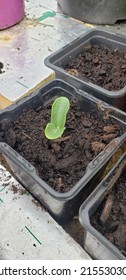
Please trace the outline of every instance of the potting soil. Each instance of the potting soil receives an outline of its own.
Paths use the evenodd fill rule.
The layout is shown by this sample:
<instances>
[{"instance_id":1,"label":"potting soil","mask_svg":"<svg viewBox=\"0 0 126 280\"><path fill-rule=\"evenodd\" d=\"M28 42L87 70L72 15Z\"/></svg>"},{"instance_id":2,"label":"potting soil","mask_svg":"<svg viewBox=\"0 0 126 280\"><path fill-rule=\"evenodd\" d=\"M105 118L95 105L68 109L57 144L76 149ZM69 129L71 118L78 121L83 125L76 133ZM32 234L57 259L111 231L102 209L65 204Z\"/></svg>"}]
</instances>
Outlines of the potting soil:
<instances>
[{"instance_id":1,"label":"potting soil","mask_svg":"<svg viewBox=\"0 0 126 280\"><path fill-rule=\"evenodd\" d=\"M75 57L70 59L64 66L64 68L68 73L77 77L83 80L92 82L94 84L104 88L105 89L111 91L116 91L120 90L126 86L126 53L118 49L110 49L107 47L103 45L95 45L91 44L86 46L85 46L83 50L79 55Z\"/></svg>"},{"instance_id":2,"label":"potting soil","mask_svg":"<svg viewBox=\"0 0 126 280\"><path fill-rule=\"evenodd\" d=\"M125 252L126 254L126 166L125 164L125 168L122 174L114 186L108 196L107 194L106 196L101 204L91 218L91 223L93 227L94 227L103 235L113 244L120 250ZM107 214L107 217L105 222L101 221L101 216L103 212L103 209L108 208L106 207L110 208L110 204L111 202L111 209L109 209L109 214ZM106 203L109 203L109 205L106 205ZM109 199L109 201L106 200Z\"/></svg>"},{"instance_id":3,"label":"potting soil","mask_svg":"<svg viewBox=\"0 0 126 280\"><path fill-rule=\"evenodd\" d=\"M108 118L108 119L102 117L102 114L92 114L94 113L80 111L79 103L74 100L70 100L71 105L67 117L66 128L62 137L56 141L51 141L46 138L44 132L45 126L50 120L51 104L48 104L35 110L31 109L25 109L23 113L15 121L5 120L1 122L0 129L0 141L6 142L35 167L39 176L58 192L66 192L72 188L82 177L85 173L86 168L89 163L95 156L99 154L112 139L121 135L122 134L122 130L116 120Z\"/></svg>"}]
</instances>

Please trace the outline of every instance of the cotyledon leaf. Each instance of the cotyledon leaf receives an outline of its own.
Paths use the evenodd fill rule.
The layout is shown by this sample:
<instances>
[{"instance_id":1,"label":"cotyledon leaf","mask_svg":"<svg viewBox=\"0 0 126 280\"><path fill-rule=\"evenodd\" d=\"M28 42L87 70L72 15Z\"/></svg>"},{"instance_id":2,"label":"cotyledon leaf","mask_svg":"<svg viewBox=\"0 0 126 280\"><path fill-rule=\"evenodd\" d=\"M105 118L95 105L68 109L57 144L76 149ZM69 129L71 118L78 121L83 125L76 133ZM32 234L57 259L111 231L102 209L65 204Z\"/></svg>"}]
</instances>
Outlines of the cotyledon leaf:
<instances>
[{"instance_id":1,"label":"cotyledon leaf","mask_svg":"<svg viewBox=\"0 0 126 280\"><path fill-rule=\"evenodd\" d=\"M53 123L48 123L45 130L45 136L49 139L51 140L52 138L52 140L57 138L61 137L61 136L63 133L65 128L61 129L62 128L56 128Z\"/></svg>"},{"instance_id":2,"label":"cotyledon leaf","mask_svg":"<svg viewBox=\"0 0 126 280\"><path fill-rule=\"evenodd\" d=\"M56 127L62 128L62 130L65 125L66 121L66 116L68 111L70 107L70 103L68 98L64 97L60 97L58 98L54 101L54 102L52 106L51 117L51 124L52 122L55 126Z\"/></svg>"},{"instance_id":3,"label":"cotyledon leaf","mask_svg":"<svg viewBox=\"0 0 126 280\"><path fill-rule=\"evenodd\" d=\"M68 111L70 107L70 104L69 99L63 96L58 98L53 102L51 110L51 122L47 124L46 128L45 129L45 136L49 139L55 139L61 137L65 129L66 118Z\"/></svg>"}]
</instances>

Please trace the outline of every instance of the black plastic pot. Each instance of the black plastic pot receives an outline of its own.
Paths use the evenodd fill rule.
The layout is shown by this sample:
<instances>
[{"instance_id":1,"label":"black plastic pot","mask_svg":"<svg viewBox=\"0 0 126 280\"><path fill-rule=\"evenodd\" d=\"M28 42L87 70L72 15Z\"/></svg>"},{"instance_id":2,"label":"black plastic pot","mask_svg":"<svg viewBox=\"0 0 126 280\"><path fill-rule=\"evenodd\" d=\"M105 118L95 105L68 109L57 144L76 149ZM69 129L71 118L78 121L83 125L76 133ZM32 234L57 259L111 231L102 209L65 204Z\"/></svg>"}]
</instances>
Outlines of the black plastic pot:
<instances>
[{"instance_id":1,"label":"black plastic pot","mask_svg":"<svg viewBox=\"0 0 126 280\"><path fill-rule=\"evenodd\" d=\"M117 49L121 50L125 52L126 48L126 37L101 30L95 29L91 29L91 30L87 32L83 35L64 47L52 54L48 57L45 60L45 65L54 70L57 78L64 79L62 80L66 81L71 84L75 87L83 90L108 103L122 110L126 111L126 86L120 90L118 91L110 91L103 88L94 84L93 83L74 76L70 74L65 70L63 69L65 64L73 58L79 55L85 46L91 44L101 44L111 49Z\"/></svg>"},{"instance_id":2,"label":"black plastic pot","mask_svg":"<svg viewBox=\"0 0 126 280\"><path fill-rule=\"evenodd\" d=\"M81 206L79 212L79 218L80 222L84 228L84 247L87 252L95 259L105 259L109 260L116 259L126 259L126 252L122 252L114 245L99 232L92 226L90 222L90 218L97 210L97 209L101 204L106 194L107 190L114 181L115 184L117 180L114 179L114 176L118 170L120 166L125 164L125 168L126 166L126 153L124 153L124 154L118 161L112 169L96 188L92 193Z\"/></svg>"},{"instance_id":3,"label":"black plastic pot","mask_svg":"<svg viewBox=\"0 0 126 280\"><path fill-rule=\"evenodd\" d=\"M88 111L92 112L100 118L105 118L107 113L111 120L115 119L124 132L120 137L113 140L106 147L94 160L89 163L86 170L84 175L71 190L64 193L59 193L55 191L44 181L38 176L34 167L14 150L9 146L5 143L0 142L0 150L6 159L11 169L16 177L28 190L31 193L44 205L55 219L60 223L64 223L68 221L72 217L76 214L82 202L91 192L94 188L107 162L115 151L119 148L124 141L126 137L126 114L121 111L109 106L105 103L103 103L92 96L89 96L86 92L80 93L73 87L66 83L60 80L54 80L47 84L40 89L36 92L28 96L0 112L0 121L7 119L14 120L21 115L24 109L31 108L37 108L48 101L61 95L67 96L69 98L76 96L80 99L81 105L83 111Z\"/></svg>"},{"instance_id":4,"label":"black plastic pot","mask_svg":"<svg viewBox=\"0 0 126 280\"><path fill-rule=\"evenodd\" d=\"M97 24L114 24L117 20L126 19L126 4L125 0L103 0L105 1L97 0L57 0L58 3L63 13L70 16L86 22Z\"/></svg>"}]
</instances>

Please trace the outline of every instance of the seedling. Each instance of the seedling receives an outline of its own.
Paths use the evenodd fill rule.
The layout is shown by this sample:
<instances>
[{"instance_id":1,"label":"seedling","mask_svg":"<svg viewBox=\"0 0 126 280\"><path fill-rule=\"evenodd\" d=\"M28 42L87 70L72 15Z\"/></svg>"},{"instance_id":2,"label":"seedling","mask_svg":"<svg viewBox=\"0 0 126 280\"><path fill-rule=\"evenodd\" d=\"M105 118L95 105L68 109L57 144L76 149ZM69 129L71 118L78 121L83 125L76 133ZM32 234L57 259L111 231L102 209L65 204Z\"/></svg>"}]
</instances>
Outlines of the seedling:
<instances>
[{"instance_id":1,"label":"seedling","mask_svg":"<svg viewBox=\"0 0 126 280\"><path fill-rule=\"evenodd\" d=\"M53 102L51 110L51 122L46 125L45 131L45 135L47 138L52 140L61 137L65 129L66 117L70 107L70 103L68 98L62 96L58 98Z\"/></svg>"}]
</instances>

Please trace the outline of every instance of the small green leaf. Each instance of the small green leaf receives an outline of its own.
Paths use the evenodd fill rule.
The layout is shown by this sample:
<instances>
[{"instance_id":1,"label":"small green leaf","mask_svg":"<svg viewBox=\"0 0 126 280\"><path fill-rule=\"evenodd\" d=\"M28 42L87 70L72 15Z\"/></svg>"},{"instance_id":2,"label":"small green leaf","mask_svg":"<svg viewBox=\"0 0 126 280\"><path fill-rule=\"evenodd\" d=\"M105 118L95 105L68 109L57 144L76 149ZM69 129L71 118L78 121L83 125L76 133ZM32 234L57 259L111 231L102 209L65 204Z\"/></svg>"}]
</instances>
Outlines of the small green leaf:
<instances>
[{"instance_id":1,"label":"small green leaf","mask_svg":"<svg viewBox=\"0 0 126 280\"><path fill-rule=\"evenodd\" d=\"M45 136L49 139L55 139L61 137L65 129L66 118L68 111L70 107L70 103L68 98L64 97L59 97L53 102L51 112L51 123L48 123L45 129Z\"/></svg>"},{"instance_id":2,"label":"small green leaf","mask_svg":"<svg viewBox=\"0 0 126 280\"><path fill-rule=\"evenodd\" d=\"M68 98L64 97L60 97L58 98L54 101L54 102L52 106L51 119L51 123L52 123L57 127L63 128L65 126L66 120L66 116L68 111L70 107L70 104Z\"/></svg>"},{"instance_id":3,"label":"small green leaf","mask_svg":"<svg viewBox=\"0 0 126 280\"><path fill-rule=\"evenodd\" d=\"M50 139L55 139L61 137L62 133L63 135L64 129L65 128L61 129L62 128L56 128L53 123L48 123L45 130L45 135L48 139L52 140Z\"/></svg>"}]
</instances>

